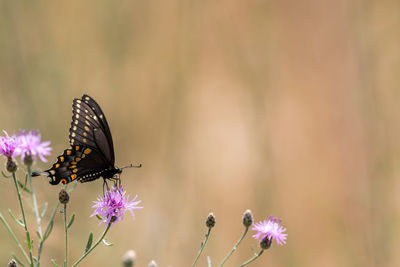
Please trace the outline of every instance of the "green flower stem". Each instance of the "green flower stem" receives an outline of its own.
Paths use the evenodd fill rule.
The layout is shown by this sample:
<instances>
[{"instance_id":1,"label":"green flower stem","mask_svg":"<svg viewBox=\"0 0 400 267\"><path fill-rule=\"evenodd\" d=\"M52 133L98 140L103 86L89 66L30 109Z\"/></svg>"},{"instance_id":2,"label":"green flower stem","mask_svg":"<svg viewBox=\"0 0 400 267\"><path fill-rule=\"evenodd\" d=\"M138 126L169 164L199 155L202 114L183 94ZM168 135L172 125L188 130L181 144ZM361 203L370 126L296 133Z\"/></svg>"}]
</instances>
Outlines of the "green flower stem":
<instances>
[{"instance_id":1,"label":"green flower stem","mask_svg":"<svg viewBox=\"0 0 400 267\"><path fill-rule=\"evenodd\" d=\"M68 267L68 232L67 219L67 204L64 204L64 219L65 235L65 262L64 266L67 267Z\"/></svg>"},{"instance_id":2,"label":"green flower stem","mask_svg":"<svg viewBox=\"0 0 400 267\"><path fill-rule=\"evenodd\" d=\"M192 265L192 267L194 267L198 260L207 242L210 235L211 231L212 228L209 228L207 234L205 235L205 239L201 244L201 246L197 255Z\"/></svg>"},{"instance_id":3,"label":"green flower stem","mask_svg":"<svg viewBox=\"0 0 400 267\"><path fill-rule=\"evenodd\" d=\"M13 176L13 180L15 185L18 197L22 215L23 217L24 226L26 235L27 237L27 241L29 252L29 258L30 260L29 265L33 267L32 247L31 243L30 236L27 226L24 209L23 206L20 193L19 188L17 181L17 179L15 173L13 173L12 176Z\"/></svg>"},{"instance_id":4,"label":"green flower stem","mask_svg":"<svg viewBox=\"0 0 400 267\"><path fill-rule=\"evenodd\" d=\"M21 251L21 252L24 256L28 263L30 261L28 256L23 248L21 244L18 240L16 236L9 225L8 224L5 220L5 219L1 213L0 214L0 219L12 237Z\"/></svg>"},{"instance_id":5,"label":"green flower stem","mask_svg":"<svg viewBox=\"0 0 400 267\"><path fill-rule=\"evenodd\" d=\"M42 236L41 223L41 219L38 208L37 203L36 197L34 191L33 185L32 182L31 169L29 165L27 167L28 178L30 185L30 189L33 202L34 211L36 216L36 220L39 234Z\"/></svg>"},{"instance_id":6,"label":"green flower stem","mask_svg":"<svg viewBox=\"0 0 400 267\"><path fill-rule=\"evenodd\" d=\"M237 248L246 235L248 231L248 228L250 227L245 227L245 230L243 234L232 249L223 260L220 264L219 267L222 267L229 258L234 252Z\"/></svg>"},{"instance_id":7,"label":"green flower stem","mask_svg":"<svg viewBox=\"0 0 400 267\"><path fill-rule=\"evenodd\" d=\"M57 212L59 208L60 204L60 203L58 200L57 203L52 213L47 227L46 228L45 233L49 231L49 229L54 223L54 219ZM41 241L40 239L38 250L38 254L36 267L39 267L40 265L40 258L42 250L45 240L46 239L42 239ZM67 185L64 185L64 191L67 187Z\"/></svg>"},{"instance_id":8,"label":"green flower stem","mask_svg":"<svg viewBox=\"0 0 400 267\"><path fill-rule=\"evenodd\" d=\"M96 243L80 257L72 266L73 267L77 266L93 249L97 247L97 246L104 238L110 228L112 224L112 222L110 222L107 226L102 235Z\"/></svg>"},{"instance_id":9,"label":"green flower stem","mask_svg":"<svg viewBox=\"0 0 400 267\"><path fill-rule=\"evenodd\" d=\"M242 267L252 262L258 258L264 251L262 248L259 253L254 255L253 257L239 266L240 267Z\"/></svg>"}]
</instances>

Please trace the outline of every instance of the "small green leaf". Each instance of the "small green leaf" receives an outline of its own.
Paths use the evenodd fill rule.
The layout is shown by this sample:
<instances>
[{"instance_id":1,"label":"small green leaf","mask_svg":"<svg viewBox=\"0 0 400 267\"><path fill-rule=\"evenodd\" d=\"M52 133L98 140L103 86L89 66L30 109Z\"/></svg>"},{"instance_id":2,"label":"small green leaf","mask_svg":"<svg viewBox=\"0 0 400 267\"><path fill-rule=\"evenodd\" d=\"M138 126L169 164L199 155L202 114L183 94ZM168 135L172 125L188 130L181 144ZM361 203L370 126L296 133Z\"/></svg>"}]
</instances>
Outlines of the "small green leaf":
<instances>
[{"instance_id":1,"label":"small green leaf","mask_svg":"<svg viewBox=\"0 0 400 267\"><path fill-rule=\"evenodd\" d=\"M113 244L108 242L104 239L102 240L105 245L108 246L113 246Z\"/></svg>"},{"instance_id":2,"label":"small green leaf","mask_svg":"<svg viewBox=\"0 0 400 267\"><path fill-rule=\"evenodd\" d=\"M33 259L36 264L38 261L38 259L37 258L33 256Z\"/></svg>"},{"instance_id":3,"label":"small green leaf","mask_svg":"<svg viewBox=\"0 0 400 267\"><path fill-rule=\"evenodd\" d=\"M42 237L40 233L38 232L40 231L36 231L38 237L40 242L42 241Z\"/></svg>"},{"instance_id":4,"label":"small green leaf","mask_svg":"<svg viewBox=\"0 0 400 267\"><path fill-rule=\"evenodd\" d=\"M11 175L6 175L2 170L1 172L4 178L10 178L13 176Z\"/></svg>"},{"instance_id":5,"label":"small green leaf","mask_svg":"<svg viewBox=\"0 0 400 267\"><path fill-rule=\"evenodd\" d=\"M96 214L96 216L99 220L103 220L103 219L100 215Z\"/></svg>"},{"instance_id":6,"label":"small green leaf","mask_svg":"<svg viewBox=\"0 0 400 267\"><path fill-rule=\"evenodd\" d=\"M42 241L44 242L48 237L50 234L53 228L54 223L53 219L52 222L51 220L44 234L43 239Z\"/></svg>"},{"instance_id":7,"label":"small green leaf","mask_svg":"<svg viewBox=\"0 0 400 267\"><path fill-rule=\"evenodd\" d=\"M30 194L31 194L31 191L27 188L25 187L23 183L18 180L17 179L18 184L20 187L22 189L26 192Z\"/></svg>"},{"instance_id":8,"label":"small green leaf","mask_svg":"<svg viewBox=\"0 0 400 267\"><path fill-rule=\"evenodd\" d=\"M89 236L85 250L85 253L90 249L92 244L93 238L93 234L92 231L89 235Z\"/></svg>"},{"instance_id":9,"label":"small green leaf","mask_svg":"<svg viewBox=\"0 0 400 267\"><path fill-rule=\"evenodd\" d=\"M8 209L10 215L14 220L15 221L20 225L23 227L25 227L25 225L22 220L16 218L14 214L12 213L11 209Z\"/></svg>"},{"instance_id":10,"label":"small green leaf","mask_svg":"<svg viewBox=\"0 0 400 267\"><path fill-rule=\"evenodd\" d=\"M54 259L51 259L51 261L54 267L60 267L55 261Z\"/></svg>"},{"instance_id":11,"label":"small green leaf","mask_svg":"<svg viewBox=\"0 0 400 267\"><path fill-rule=\"evenodd\" d=\"M29 232L26 232L26 236L27 240L28 250L31 251L32 249L32 240L31 240Z\"/></svg>"},{"instance_id":12,"label":"small green leaf","mask_svg":"<svg viewBox=\"0 0 400 267\"><path fill-rule=\"evenodd\" d=\"M25 180L24 187L27 188L26 186L27 184L28 179L28 175L26 173L25 177L26 175Z\"/></svg>"},{"instance_id":13,"label":"small green leaf","mask_svg":"<svg viewBox=\"0 0 400 267\"><path fill-rule=\"evenodd\" d=\"M45 202L43 211L42 212L40 216L42 219L44 217L47 211L48 207L48 202Z\"/></svg>"},{"instance_id":14,"label":"small green leaf","mask_svg":"<svg viewBox=\"0 0 400 267\"><path fill-rule=\"evenodd\" d=\"M75 217L75 214L73 214L71 218L69 223L68 224L67 229L69 229L72 225L74 221Z\"/></svg>"}]
</instances>

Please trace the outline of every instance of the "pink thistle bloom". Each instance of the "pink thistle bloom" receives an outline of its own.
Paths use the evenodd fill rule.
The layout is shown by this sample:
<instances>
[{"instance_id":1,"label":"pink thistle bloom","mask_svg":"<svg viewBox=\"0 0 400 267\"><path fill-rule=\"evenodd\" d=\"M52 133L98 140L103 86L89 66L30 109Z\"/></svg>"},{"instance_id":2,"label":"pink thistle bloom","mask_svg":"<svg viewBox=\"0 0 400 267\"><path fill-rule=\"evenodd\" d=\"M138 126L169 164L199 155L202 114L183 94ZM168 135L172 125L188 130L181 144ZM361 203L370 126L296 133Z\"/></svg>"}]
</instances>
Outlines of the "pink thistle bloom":
<instances>
[{"instance_id":1,"label":"pink thistle bloom","mask_svg":"<svg viewBox=\"0 0 400 267\"><path fill-rule=\"evenodd\" d=\"M4 136L6 137L0 136L0 154L8 158L12 157L17 147L17 141L15 137L14 136L10 137L7 132L3 130L6 136Z\"/></svg>"},{"instance_id":2,"label":"pink thistle bloom","mask_svg":"<svg viewBox=\"0 0 400 267\"><path fill-rule=\"evenodd\" d=\"M253 237L258 240L260 241L267 237L272 241L271 239L275 239L278 244L281 245L286 244L286 240L288 234L282 233L286 231L286 228L284 228L280 225L281 221L281 219L277 221L277 219L272 216L271 216L267 219L269 220L260 221L259 223L255 223L252 229L253 230L257 231L257 232Z\"/></svg>"},{"instance_id":3,"label":"pink thistle bloom","mask_svg":"<svg viewBox=\"0 0 400 267\"><path fill-rule=\"evenodd\" d=\"M101 222L105 222L106 227L111 221L113 226L117 222L122 220L126 211L130 211L134 219L134 215L135 217L133 210L144 208L136 206L141 202L140 200L136 201L137 197L136 195L132 200L129 200L129 196L125 197L126 191L123 190L122 185L119 190L118 188L114 187L107 191L104 197L99 195L97 201L94 201L95 205L91 208L95 208L95 210L91 217L98 215L103 218Z\"/></svg>"},{"instance_id":4,"label":"pink thistle bloom","mask_svg":"<svg viewBox=\"0 0 400 267\"><path fill-rule=\"evenodd\" d=\"M51 145L49 141L45 142L41 142L41 137L40 133L34 130L30 131L20 131L16 136L18 144L16 151L15 150L16 155L21 155L22 162L26 155L30 155L36 160L38 156L42 162L48 162L44 156L49 156L52 149L49 145Z\"/></svg>"}]
</instances>

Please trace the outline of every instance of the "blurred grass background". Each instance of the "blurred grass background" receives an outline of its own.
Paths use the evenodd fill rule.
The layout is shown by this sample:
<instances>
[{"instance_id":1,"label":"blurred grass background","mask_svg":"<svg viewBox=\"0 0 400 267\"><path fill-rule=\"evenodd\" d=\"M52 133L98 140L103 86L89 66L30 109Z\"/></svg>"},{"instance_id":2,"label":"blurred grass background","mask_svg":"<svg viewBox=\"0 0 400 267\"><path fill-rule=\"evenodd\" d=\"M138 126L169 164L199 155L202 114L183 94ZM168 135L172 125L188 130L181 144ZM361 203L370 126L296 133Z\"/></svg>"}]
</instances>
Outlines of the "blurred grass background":
<instances>
[{"instance_id":1,"label":"blurred grass background","mask_svg":"<svg viewBox=\"0 0 400 267\"><path fill-rule=\"evenodd\" d=\"M81 266L118 266L122 256L129 248L138 251L137 266L145 266L153 259L161 266L191 266L205 232L204 219L211 210L217 215L217 223L204 254L210 256L214 265L218 264L242 233L241 216L245 209L250 208L258 221L272 214L283 218L283 224L288 230L288 244L282 248L275 245L251 266L400 266L400 256L398 252L400 215L399 142L400 1L267 1L257 0L215 1L19 1L1 0L0 5L0 127L11 133L20 129L40 129L44 140L51 140L54 149L48 164L39 163L36 168L46 169L68 144L72 99L86 92L98 101L106 115L113 133L117 166L142 162L144 168L125 170L122 176L124 187L132 194L138 194L145 209L138 211L134 222L129 216L112 228L107 240L115 244L111 247L100 246ZM98 236L103 229L94 218L90 218L92 202L102 190L102 181L78 185L71 197L68 211L78 214L70 233L70 263L82 254L90 230ZM63 219L59 214L52 235L45 246L41 266L50 266L50 257L61 264L64 257ZM0 189L0 212L6 215L8 207L18 214L18 204L11 181L2 179ZM56 201L60 187L52 186L42 177L34 181L40 204ZM251 256L259 244L249 236L226 266L236 266ZM5 229L0 226L0 263L3 267L17 249ZM33 214L28 206L31 230L34 234ZM197 266L206 266L205 255Z\"/></svg>"}]
</instances>

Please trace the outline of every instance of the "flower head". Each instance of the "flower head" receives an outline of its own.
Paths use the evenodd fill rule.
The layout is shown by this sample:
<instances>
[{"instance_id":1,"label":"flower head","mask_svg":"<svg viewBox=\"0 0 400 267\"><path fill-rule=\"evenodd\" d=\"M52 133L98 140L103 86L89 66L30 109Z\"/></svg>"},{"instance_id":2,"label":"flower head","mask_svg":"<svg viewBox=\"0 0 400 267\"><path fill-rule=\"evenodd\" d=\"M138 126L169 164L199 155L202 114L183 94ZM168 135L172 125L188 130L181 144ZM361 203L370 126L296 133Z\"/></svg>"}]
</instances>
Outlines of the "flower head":
<instances>
[{"instance_id":1,"label":"flower head","mask_svg":"<svg viewBox=\"0 0 400 267\"><path fill-rule=\"evenodd\" d=\"M16 135L18 146L15 152L17 155L21 155L23 162L26 156L32 156L36 161L37 155L42 162L48 162L44 156L49 156L52 149L49 145L51 145L49 141L45 142L41 142L41 137L40 133L34 130L29 131L21 131Z\"/></svg>"},{"instance_id":2,"label":"flower head","mask_svg":"<svg viewBox=\"0 0 400 267\"><path fill-rule=\"evenodd\" d=\"M206 224L207 228L213 228L215 226L216 222L216 218L214 214L213 213L209 213L209 214L206 219Z\"/></svg>"},{"instance_id":3,"label":"flower head","mask_svg":"<svg viewBox=\"0 0 400 267\"><path fill-rule=\"evenodd\" d=\"M278 244L281 245L286 244L286 240L288 234L282 233L286 231L286 228L284 228L280 225L281 221L282 220L278 220L272 216L271 216L266 220L262 221L258 223L255 223L252 229L253 230L257 231L257 232L253 237L258 240L261 241L266 237L268 237L272 242L272 239L275 239Z\"/></svg>"},{"instance_id":4,"label":"flower head","mask_svg":"<svg viewBox=\"0 0 400 267\"><path fill-rule=\"evenodd\" d=\"M17 147L17 141L15 137L14 136L10 137L6 131L2 131L4 132L6 136L4 136L6 137L0 136L0 154L8 158L12 157Z\"/></svg>"},{"instance_id":5,"label":"flower head","mask_svg":"<svg viewBox=\"0 0 400 267\"><path fill-rule=\"evenodd\" d=\"M253 222L254 221L252 213L250 210L246 210L243 215L242 220L242 222L245 227L250 227Z\"/></svg>"},{"instance_id":6,"label":"flower head","mask_svg":"<svg viewBox=\"0 0 400 267\"><path fill-rule=\"evenodd\" d=\"M96 209L95 210L91 217L98 215L102 217L102 220L107 226L111 221L113 225L116 221L121 221L126 211L130 211L134 218L134 214L133 210L138 209L144 208L136 206L141 202L140 200L136 201L137 197L136 195L132 200L129 200L129 196L125 197L126 192L123 189L121 185L120 189L113 187L107 191L104 197L99 195L97 201L94 201L95 205L92 207Z\"/></svg>"},{"instance_id":7,"label":"flower head","mask_svg":"<svg viewBox=\"0 0 400 267\"><path fill-rule=\"evenodd\" d=\"M66 204L68 203L70 198L68 192L66 190L62 189L61 189L59 193L59 202L62 204Z\"/></svg>"}]
</instances>

